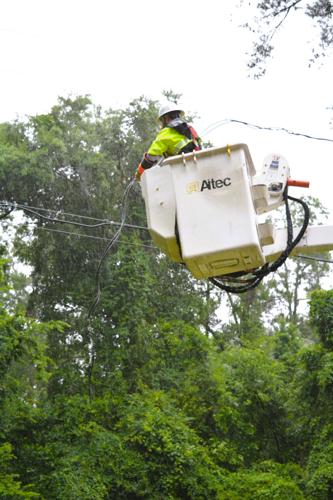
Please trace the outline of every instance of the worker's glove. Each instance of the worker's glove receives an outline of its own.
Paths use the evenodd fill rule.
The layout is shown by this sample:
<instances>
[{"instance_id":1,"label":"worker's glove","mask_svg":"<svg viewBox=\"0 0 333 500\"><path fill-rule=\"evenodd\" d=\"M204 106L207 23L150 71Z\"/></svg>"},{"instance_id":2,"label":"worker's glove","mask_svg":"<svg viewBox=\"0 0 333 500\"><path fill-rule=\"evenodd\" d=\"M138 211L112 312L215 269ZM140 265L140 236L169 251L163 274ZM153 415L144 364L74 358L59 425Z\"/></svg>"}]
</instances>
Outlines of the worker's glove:
<instances>
[{"instance_id":1,"label":"worker's glove","mask_svg":"<svg viewBox=\"0 0 333 500\"><path fill-rule=\"evenodd\" d=\"M140 182L141 178L142 173L143 175L144 169L141 164L142 163L140 163L135 174L135 180L138 182Z\"/></svg>"}]
</instances>

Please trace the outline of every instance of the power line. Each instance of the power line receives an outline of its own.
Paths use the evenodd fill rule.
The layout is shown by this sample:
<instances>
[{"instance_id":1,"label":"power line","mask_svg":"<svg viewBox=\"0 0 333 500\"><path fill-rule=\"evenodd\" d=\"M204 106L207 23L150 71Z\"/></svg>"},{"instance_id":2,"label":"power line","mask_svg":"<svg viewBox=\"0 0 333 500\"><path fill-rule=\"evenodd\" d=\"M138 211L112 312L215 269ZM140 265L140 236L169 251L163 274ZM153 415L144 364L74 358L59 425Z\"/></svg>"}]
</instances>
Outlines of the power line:
<instances>
[{"instance_id":1,"label":"power line","mask_svg":"<svg viewBox=\"0 0 333 500\"><path fill-rule=\"evenodd\" d=\"M116 222L109 219L102 219L84 215L78 214L68 213L66 212L43 208L37 207L32 207L27 205L17 204L16 206L19 208L26 209L41 210L39 211L52 212L61 215L65 215L73 217L82 218L88 220L93 220L97 221L102 222L105 224L120 226L121 224L120 222ZM147 227L131 224L126 224L122 227L126 227L138 229L142 229L147 230L148 228ZM83 227L94 227L94 225L86 225Z\"/></svg>"},{"instance_id":2,"label":"power line","mask_svg":"<svg viewBox=\"0 0 333 500\"><path fill-rule=\"evenodd\" d=\"M102 267L107 255L113 246L117 243L125 223L127 211L128 201L129 194L135 183L135 179L133 177L126 187L122 198L121 207L121 224L118 228L116 232L108 242L100 258L96 273L96 295L94 300L89 309L88 314L88 321L91 317L96 308L100 300L101 294L101 275Z\"/></svg>"},{"instance_id":3,"label":"power line","mask_svg":"<svg viewBox=\"0 0 333 500\"><path fill-rule=\"evenodd\" d=\"M95 236L78 233L56 229L49 228L36 226L35 227L36 230L41 230L69 235L84 238L106 241L110 241L110 239L105 237ZM302 255L295 255L292 257L316 261L326 263L333 264L333 260L322 259L320 258ZM24 208L56 213L60 212L52 209L48 209L41 207L34 207L27 205L15 204L15 208ZM99 221L106 221L108 219L103 219L71 213L61 212L61 215L65 215L87 219ZM125 242L122 242L123 245L132 246L140 246L157 250L155 246L143 244L137 244ZM148 230L147 227L130 224L124 224L123 227L127 227L132 228ZM0 202L0 208L7 208L11 204ZM112 221L107 222L111 225L121 225L121 223ZM83 225L83 227L95 227L97 226L91 225ZM71 224L71 221L66 221L62 220L61 222ZM55 218L50 220L53 222L56 222Z\"/></svg>"},{"instance_id":4,"label":"power line","mask_svg":"<svg viewBox=\"0 0 333 500\"><path fill-rule=\"evenodd\" d=\"M101 219L87 216L79 214L74 214L55 210L51 209L47 209L43 207L34 207L27 205L13 203L13 204L5 202L0 202L0 208L8 209L10 206L13 210L16 209L20 209L48 221L53 223L58 222L56 223L68 224L88 228L93 228L105 226L110 225L126 227L131 229L148 230L148 227L132 224L121 224L121 222L117 222L107 219ZM91 220L100 221L96 224L85 224L74 221L59 219L57 216L53 217L48 217L41 214L36 210L49 213L53 213L61 215L81 218Z\"/></svg>"},{"instance_id":5,"label":"power line","mask_svg":"<svg viewBox=\"0 0 333 500\"><path fill-rule=\"evenodd\" d=\"M68 213L61 210L49 209L50 208L39 207L22 204L15 204L16 207L24 209L25 208L42 211L52 213L50 212L55 213L61 215L65 215L73 217L83 218L84 219L97 221L104 222L109 222L109 220L105 218L103 219L80 214Z\"/></svg>"},{"instance_id":6,"label":"power line","mask_svg":"<svg viewBox=\"0 0 333 500\"><path fill-rule=\"evenodd\" d=\"M105 241L109 241L110 238L95 236L78 233L67 231L62 230L43 227L35 227L36 230L41 230L58 233L85 238ZM333 264L333 260L323 259L316 257L309 256L303 255L294 255L293 258L298 258L312 260L325 263ZM134 246L140 247L140 246L157 250L157 246L149 245L142 243L138 243L138 244L126 242L122 242L123 245Z\"/></svg>"},{"instance_id":7,"label":"power line","mask_svg":"<svg viewBox=\"0 0 333 500\"><path fill-rule=\"evenodd\" d=\"M314 136L307 134L293 131L288 129L284 127L268 127L250 123L245 121L234 119L225 119L213 123L206 128L201 135L206 135L221 126L232 123L242 124L250 128L256 128L254 129L273 131L278 132L282 132L286 133L290 135L298 136L313 140L331 142L333 143L333 139L329 138Z\"/></svg>"},{"instance_id":8,"label":"power line","mask_svg":"<svg viewBox=\"0 0 333 500\"><path fill-rule=\"evenodd\" d=\"M40 231L38 230L53 232L58 233L85 238L104 241L110 241L110 238L98 236L89 235L81 233L72 232L58 229L55 229L47 227L37 226L33 226L34 229ZM142 246L148 248L154 249L158 249L155 246L142 243L143 244L137 244L126 242L122 242L122 244L130 246L138 246L136 247ZM33 223L28 222L28 225Z\"/></svg>"},{"instance_id":9,"label":"power line","mask_svg":"<svg viewBox=\"0 0 333 500\"><path fill-rule=\"evenodd\" d=\"M319 262L333 264L333 260L324 259L315 257L314 256L300 255L295 255L292 257L300 258L304 259L317 261Z\"/></svg>"},{"instance_id":10,"label":"power line","mask_svg":"<svg viewBox=\"0 0 333 500\"><path fill-rule=\"evenodd\" d=\"M58 233L60 233L72 236L87 238L96 240L109 241L110 241L110 238L101 237L72 232L61 230L43 227L37 227L34 229L40 230ZM143 243L138 243L138 244L126 242L122 242L123 245L127 246L144 247L157 250L157 248L152 245L148 245Z\"/></svg>"}]
</instances>

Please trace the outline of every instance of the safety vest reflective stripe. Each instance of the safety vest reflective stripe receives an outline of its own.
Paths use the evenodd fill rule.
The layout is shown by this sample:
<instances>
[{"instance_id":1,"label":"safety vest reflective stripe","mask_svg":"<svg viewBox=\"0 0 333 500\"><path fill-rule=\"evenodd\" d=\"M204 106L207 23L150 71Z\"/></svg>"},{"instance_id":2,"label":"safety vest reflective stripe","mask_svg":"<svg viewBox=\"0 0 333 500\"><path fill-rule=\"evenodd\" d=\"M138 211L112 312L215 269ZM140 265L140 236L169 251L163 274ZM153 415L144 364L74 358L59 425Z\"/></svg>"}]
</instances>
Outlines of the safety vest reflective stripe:
<instances>
[{"instance_id":1,"label":"safety vest reflective stripe","mask_svg":"<svg viewBox=\"0 0 333 500\"><path fill-rule=\"evenodd\" d=\"M183 148L191 142L192 142L191 139L185 138L183 139L177 143L174 149L175 154L179 153Z\"/></svg>"},{"instance_id":2,"label":"safety vest reflective stripe","mask_svg":"<svg viewBox=\"0 0 333 500\"><path fill-rule=\"evenodd\" d=\"M162 156L166 157L176 155L187 145L193 140L184 136L175 129L168 127L164 127L158 134L156 138L150 146L147 153L152 156L156 157L158 156Z\"/></svg>"}]
</instances>

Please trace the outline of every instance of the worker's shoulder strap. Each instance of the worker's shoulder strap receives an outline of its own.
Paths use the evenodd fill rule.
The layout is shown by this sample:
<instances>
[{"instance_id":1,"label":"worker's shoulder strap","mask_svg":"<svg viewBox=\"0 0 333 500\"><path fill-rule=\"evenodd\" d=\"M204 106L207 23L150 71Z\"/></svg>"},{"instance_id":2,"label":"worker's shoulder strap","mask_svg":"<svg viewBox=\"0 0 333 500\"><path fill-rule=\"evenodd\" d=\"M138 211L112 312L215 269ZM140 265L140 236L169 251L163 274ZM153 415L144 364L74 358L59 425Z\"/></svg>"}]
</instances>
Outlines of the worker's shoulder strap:
<instances>
[{"instance_id":1,"label":"worker's shoulder strap","mask_svg":"<svg viewBox=\"0 0 333 500\"><path fill-rule=\"evenodd\" d=\"M193 127L187 123L183 121L181 121L177 119L178 120L174 120L168 124L168 127L173 129L192 141L196 150L201 149L200 140L200 139L197 133Z\"/></svg>"},{"instance_id":2,"label":"worker's shoulder strap","mask_svg":"<svg viewBox=\"0 0 333 500\"><path fill-rule=\"evenodd\" d=\"M197 132L194 128L193 126L189 125L189 128L191 132L192 138L192 140L195 145L195 149L197 150L201 150L202 149L201 144L201 140Z\"/></svg>"},{"instance_id":3,"label":"worker's shoulder strap","mask_svg":"<svg viewBox=\"0 0 333 500\"><path fill-rule=\"evenodd\" d=\"M174 120L168 124L167 127L175 130L189 139L192 139L192 135L191 132L189 125L185 122L178 120Z\"/></svg>"}]
</instances>

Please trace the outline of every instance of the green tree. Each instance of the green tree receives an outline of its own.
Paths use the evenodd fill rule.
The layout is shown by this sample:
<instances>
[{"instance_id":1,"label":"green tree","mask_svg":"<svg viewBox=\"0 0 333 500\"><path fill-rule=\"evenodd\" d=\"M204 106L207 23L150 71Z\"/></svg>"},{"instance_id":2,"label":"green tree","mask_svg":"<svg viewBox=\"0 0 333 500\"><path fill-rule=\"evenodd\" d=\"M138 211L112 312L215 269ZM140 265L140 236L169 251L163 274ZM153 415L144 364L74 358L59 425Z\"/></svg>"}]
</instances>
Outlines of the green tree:
<instances>
[{"instance_id":1,"label":"green tree","mask_svg":"<svg viewBox=\"0 0 333 500\"><path fill-rule=\"evenodd\" d=\"M5 443L0 445L0 461L1 465L0 472L0 494L1 498L11 499L10 498L16 499L21 498L40 498L38 493L34 492L30 489L30 485L23 488L21 482L17 480L18 475L12 472L13 468L10 462L15 458L12 452L12 448L9 443Z\"/></svg>"},{"instance_id":2,"label":"green tree","mask_svg":"<svg viewBox=\"0 0 333 500\"><path fill-rule=\"evenodd\" d=\"M35 491L35 487L23 468L28 467L28 462L22 463L20 461L22 447L27 438L26 432L40 403L45 400L47 382L49 378L49 367L53 365L46 353L46 331L55 331L65 326L60 323L41 324L27 317L21 312L8 312L5 303L1 301L0 306L0 458L1 465L0 476L0 496L4 498L32 498L41 497ZM3 270L4 262L0 260L0 288L3 293L2 297L6 299L6 293L10 293Z\"/></svg>"},{"instance_id":3,"label":"green tree","mask_svg":"<svg viewBox=\"0 0 333 500\"><path fill-rule=\"evenodd\" d=\"M48 114L32 117L24 123L3 124L0 129L0 183L3 200L14 200L21 206L29 204L17 220L7 214L2 221L7 233L17 231L13 247L14 258L30 266L29 284L15 275L8 257L1 268L0 345L0 451L4 462L3 488L45 498L278 498L328 498L331 493L332 351L331 292L316 291L327 268L306 261L297 261L246 295L225 297L232 317L220 323L215 315L222 296L209 285L195 281L183 266L172 263L153 246L145 229L126 227L103 263L100 276L102 294L93 315L86 314L96 293L96 271L101 255L118 226L110 224L89 228L81 224L119 220L122 194L142 154L156 132L156 102L143 97L132 101L126 109L104 111L95 107L87 96L74 98L61 98ZM137 226L145 226L144 205L138 189L131 192L127 223ZM297 303L302 293L311 293L310 322L307 313L301 314ZM11 244L3 255L12 254ZM68 221L79 222L81 226L70 225ZM289 272L288 288L284 285Z\"/></svg>"},{"instance_id":4,"label":"green tree","mask_svg":"<svg viewBox=\"0 0 333 500\"><path fill-rule=\"evenodd\" d=\"M160 318L179 318L194 324L206 325L216 306L190 278L187 271L171 263L156 251L143 245L152 246L145 231L124 230L120 244L103 266L101 276L102 298L97 310L98 317L87 323L86 314L93 299L96 285L96 271L100 256L107 242L89 237L109 239L114 231L114 227L107 225L93 229L49 222L32 212L25 210L26 221L18 230L15 245L16 256L32 267L32 290L27 309L41 320L62 319L71 323L71 331L56 334L49 338L49 351L59 369L54 373L49 386L53 390L81 390L93 393L93 372L105 373L104 359L108 359L107 364L115 366L126 353L127 343L133 343L137 329ZM12 178L11 182L5 182L5 199L13 199L18 203L42 208L41 214L51 219L59 209L58 218L65 220L72 217L61 212L118 221L122 193L142 154L156 132L156 102L142 97L131 102L127 109L103 111L94 107L87 96L74 98L60 98L49 114L30 118L26 124L14 124L3 139L3 147L6 152L9 147L13 159L0 165L0 176ZM138 192L130 195L129 223L144 226L145 222L144 205ZM29 160L23 169L12 169L17 147L27 153ZM75 218L76 223L92 223L89 219ZM81 233L80 238L68 233L76 231ZM21 174L26 171L29 181Z\"/></svg>"},{"instance_id":5,"label":"green tree","mask_svg":"<svg viewBox=\"0 0 333 500\"><path fill-rule=\"evenodd\" d=\"M243 464L247 467L254 462L269 459L284 461L288 458L288 439L286 433L286 419L285 402L286 396L283 383L283 375L282 366L277 362L268 358L263 350L259 349L237 347L228 349L217 356L214 371L221 398L216 402L215 413L215 434L214 439L223 439L233 447L241 458L238 465Z\"/></svg>"},{"instance_id":6,"label":"green tree","mask_svg":"<svg viewBox=\"0 0 333 500\"><path fill-rule=\"evenodd\" d=\"M333 416L332 393L333 368L332 345L330 338L332 327L332 291L327 292L319 290L311 293L310 314L311 325L317 338L316 343L301 349L294 358L295 370L289 389L290 393L289 400L287 404L290 423L290 431L294 441L294 459L307 466L307 477L306 490L310 498L330 498L332 494L333 479L332 470L332 420Z\"/></svg>"}]
</instances>

